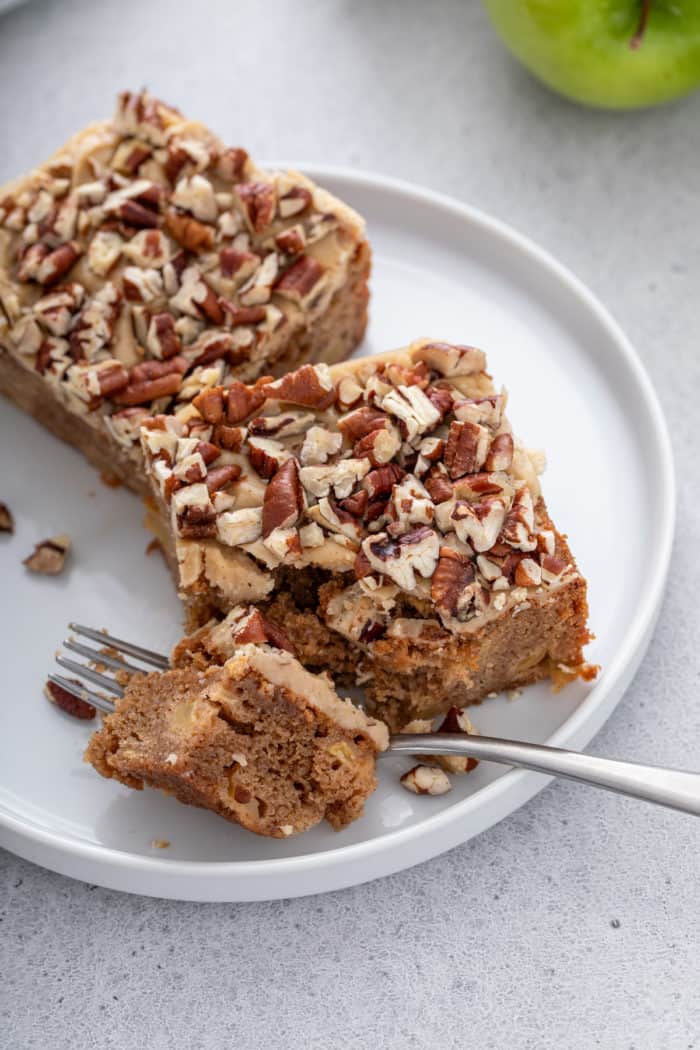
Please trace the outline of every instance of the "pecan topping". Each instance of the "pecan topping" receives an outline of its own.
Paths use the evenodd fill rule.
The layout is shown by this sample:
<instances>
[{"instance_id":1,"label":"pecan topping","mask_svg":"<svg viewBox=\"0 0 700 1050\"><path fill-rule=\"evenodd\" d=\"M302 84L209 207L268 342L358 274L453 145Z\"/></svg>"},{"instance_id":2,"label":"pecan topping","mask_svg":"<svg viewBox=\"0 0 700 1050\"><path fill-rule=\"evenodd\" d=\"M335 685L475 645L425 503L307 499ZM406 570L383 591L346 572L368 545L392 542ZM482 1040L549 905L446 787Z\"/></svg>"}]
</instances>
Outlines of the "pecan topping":
<instances>
[{"instance_id":1,"label":"pecan topping","mask_svg":"<svg viewBox=\"0 0 700 1050\"><path fill-rule=\"evenodd\" d=\"M452 345L445 343L429 343L413 351L412 356L415 361L424 361L428 366L444 376L450 377L470 374L482 371L486 368L485 353L473 347Z\"/></svg>"},{"instance_id":2,"label":"pecan topping","mask_svg":"<svg viewBox=\"0 0 700 1050\"><path fill-rule=\"evenodd\" d=\"M514 581L517 586L526 587L535 587L540 585L542 581L542 568L534 559L527 557L518 560L514 573Z\"/></svg>"},{"instance_id":3,"label":"pecan topping","mask_svg":"<svg viewBox=\"0 0 700 1050\"><path fill-rule=\"evenodd\" d=\"M248 157L247 151L239 147L230 147L223 150L217 159L216 170L221 177L227 181L237 181L242 177Z\"/></svg>"},{"instance_id":4,"label":"pecan topping","mask_svg":"<svg viewBox=\"0 0 700 1050\"><path fill-rule=\"evenodd\" d=\"M433 386L427 390L427 397L435 407L440 414L441 420L452 410L453 398L449 389L441 387Z\"/></svg>"},{"instance_id":5,"label":"pecan topping","mask_svg":"<svg viewBox=\"0 0 700 1050\"><path fill-rule=\"evenodd\" d=\"M240 451L245 436L245 432L242 428L220 423L214 427L212 437L215 443L223 449L234 451Z\"/></svg>"},{"instance_id":6,"label":"pecan topping","mask_svg":"<svg viewBox=\"0 0 700 1050\"><path fill-rule=\"evenodd\" d=\"M280 198L279 205L279 213L282 218L287 218L299 214L307 209L312 204L312 197L311 193L307 188L300 186L295 186L290 191Z\"/></svg>"},{"instance_id":7,"label":"pecan topping","mask_svg":"<svg viewBox=\"0 0 700 1050\"><path fill-rule=\"evenodd\" d=\"M275 291L291 295L295 298L303 298L313 289L323 274L323 269L315 259L310 256L302 255L293 264L278 277L273 286Z\"/></svg>"},{"instance_id":8,"label":"pecan topping","mask_svg":"<svg viewBox=\"0 0 700 1050\"><path fill-rule=\"evenodd\" d=\"M202 391L193 399L192 403L207 423L216 424L222 422L224 415L224 391L222 387L216 387L214 388L208 388Z\"/></svg>"},{"instance_id":9,"label":"pecan topping","mask_svg":"<svg viewBox=\"0 0 700 1050\"><path fill-rule=\"evenodd\" d=\"M265 490L263 509L262 534L265 539L276 529L289 529L295 525L304 509L304 498L299 476L299 470L295 459L289 458L274 474Z\"/></svg>"},{"instance_id":10,"label":"pecan topping","mask_svg":"<svg viewBox=\"0 0 700 1050\"><path fill-rule=\"evenodd\" d=\"M137 405L149 403L162 397L172 396L178 392L181 386L182 378L179 373L171 373L158 378L136 382L130 382L128 386L114 397L114 402L122 406Z\"/></svg>"},{"instance_id":11,"label":"pecan topping","mask_svg":"<svg viewBox=\"0 0 700 1050\"><path fill-rule=\"evenodd\" d=\"M247 445L248 454L251 465L260 476L266 478L271 478L289 457L289 455L282 444L274 440L266 438L251 436Z\"/></svg>"},{"instance_id":12,"label":"pecan topping","mask_svg":"<svg viewBox=\"0 0 700 1050\"><path fill-rule=\"evenodd\" d=\"M537 550L537 540L534 534L534 507L532 497L528 486L523 483L518 488L515 493L512 504L505 519L501 538L503 542L514 548L527 552Z\"/></svg>"},{"instance_id":13,"label":"pecan topping","mask_svg":"<svg viewBox=\"0 0 700 1050\"><path fill-rule=\"evenodd\" d=\"M506 432L495 437L492 442L487 456L484 463L484 471L508 471L512 465L514 446L513 439L511 435Z\"/></svg>"},{"instance_id":14,"label":"pecan topping","mask_svg":"<svg viewBox=\"0 0 700 1050\"><path fill-rule=\"evenodd\" d=\"M195 452L199 453L206 466L208 466L218 458L220 457L221 451L216 445L208 441L199 441L195 448Z\"/></svg>"},{"instance_id":15,"label":"pecan topping","mask_svg":"<svg viewBox=\"0 0 700 1050\"><path fill-rule=\"evenodd\" d=\"M4 502L0 502L0 532L14 533L14 521L13 516L8 506Z\"/></svg>"},{"instance_id":16,"label":"pecan topping","mask_svg":"<svg viewBox=\"0 0 700 1050\"><path fill-rule=\"evenodd\" d=\"M260 265L260 256L248 251L240 251L231 247L227 247L220 250L219 255L219 263L223 277L232 277L244 268L246 276L251 273Z\"/></svg>"},{"instance_id":17,"label":"pecan topping","mask_svg":"<svg viewBox=\"0 0 700 1050\"><path fill-rule=\"evenodd\" d=\"M228 388L226 416L227 422L233 424L240 422L257 410L265 402L267 395L264 386L271 381L269 377L262 377L252 388L238 381L234 381Z\"/></svg>"},{"instance_id":18,"label":"pecan topping","mask_svg":"<svg viewBox=\"0 0 700 1050\"><path fill-rule=\"evenodd\" d=\"M43 257L36 272L36 281L44 286L50 286L66 275L82 253L82 249L77 242L71 241L55 249Z\"/></svg>"},{"instance_id":19,"label":"pecan topping","mask_svg":"<svg viewBox=\"0 0 700 1050\"><path fill-rule=\"evenodd\" d=\"M86 700L81 697L74 695L64 688L51 681L46 681L44 691L49 701L71 716L83 720L90 720L96 717L96 709ZM81 685L77 680L75 683L77 691L84 691Z\"/></svg>"},{"instance_id":20,"label":"pecan topping","mask_svg":"<svg viewBox=\"0 0 700 1050\"><path fill-rule=\"evenodd\" d=\"M337 424L338 428L349 442L354 443L366 436L374 430L386 426L387 416L382 412L369 406L364 406L339 419ZM340 395L340 388L345 381L341 381L339 388ZM361 396L361 388L358 388Z\"/></svg>"},{"instance_id":21,"label":"pecan topping","mask_svg":"<svg viewBox=\"0 0 700 1050\"><path fill-rule=\"evenodd\" d=\"M429 579L435 570L439 553L439 535L431 528L425 526L402 536L397 540L393 540L387 533L378 533L374 536L369 536L362 542L362 549L370 565L375 571L388 576L404 590L408 592L415 590L416 584L415 573Z\"/></svg>"},{"instance_id":22,"label":"pecan topping","mask_svg":"<svg viewBox=\"0 0 700 1050\"><path fill-rule=\"evenodd\" d=\"M403 787L415 794L437 796L443 795L451 790L451 784L447 775L441 768L424 765L417 765L401 777L400 781Z\"/></svg>"},{"instance_id":23,"label":"pecan topping","mask_svg":"<svg viewBox=\"0 0 700 1050\"><path fill-rule=\"evenodd\" d=\"M480 552L489 550L497 540L505 519L505 503L500 497L485 498L482 502L474 504L461 500L456 501L451 517L458 538L465 543L471 543L475 551Z\"/></svg>"},{"instance_id":24,"label":"pecan topping","mask_svg":"<svg viewBox=\"0 0 700 1050\"><path fill-rule=\"evenodd\" d=\"M453 494L453 487L445 474L436 470L431 472L425 480L424 484L434 503L439 504L451 499Z\"/></svg>"},{"instance_id":25,"label":"pecan topping","mask_svg":"<svg viewBox=\"0 0 700 1050\"><path fill-rule=\"evenodd\" d=\"M275 238L275 243L277 248L285 254L290 256L297 255L303 251L306 243L303 228L298 225L282 231Z\"/></svg>"},{"instance_id":26,"label":"pecan topping","mask_svg":"<svg viewBox=\"0 0 700 1050\"><path fill-rule=\"evenodd\" d=\"M174 319L170 313L156 313L150 319L146 340L146 344L149 350L157 357L165 360L179 354L181 349L181 341L175 329Z\"/></svg>"},{"instance_id":27,"label":"pecan topping","mask_svg":"<svg viewBox=\"0 0 700 1050\"><path fill-rule=\"evenodd\" d=\"M469 422L453 421L450 426L444 456L445 465L451 478L456 479L466 474L478 471L483 465L488 449L489 434L487 430L479 425Z\"/></svg>"},{"instance_id":28,"label":"pecan topping","mask_svg":"<svg viewBox=\"0 0 700 1050\"><path fill-rule=\"evenodd\" d=\"M475 580L474 568L470 559L444 545L440 548L438 564L431 581L431 597L438 611L450 617L458 617L460 613L471 601L471 594L468 590Z\"/></svg>"},{"instance_id":29,"label":"pecan topping","mask_svg":"<svg viewBox=\"0 0 700 1050\"><path fill-rule=\"evenodd\" d=\"M214 232L213 228L202 223L188 214L182 213L171 208L165 212L165 227L175 241L187 250L195 254L199 254L212 249L214 245Z\"/></svg>"},{"instance_id":30,"label":"pecan topping","mask_svg":"<svg viewBox=\"0 0 700 1050\"><path fill-rule=\"evenodd\" d=\"M367 492L370 500L390 493L394 485L404 477L406 472L395 463L389 463L369 472L362 481L362 486Z\"/></svg>"},{"instance_id":31,"label":"pecan topping","mask_svg":"<svg viewBox=\"0 0 700 1050\"><path fill-rule=\"evenodd\" d=\"M247 644L270 644L276 648L285 650L296 656L295 647L284 631L276 624L266 619L258 609L253 609L233 634L233 638L236 644L240 645Z\"/></svg>"},{"instance_id":32,"label":"pecan topping","mask_svg":"<svg viewBox=\"0 0 700 1050\"><path fill-rule=\"evenodd\" d=\"M391 461L401 447L401 440L397 428L391 424L387 417L384 417L383 424L370 431L355 444L353 451L353 455L358 458L368 457L374 467L381 467Z\"/></svg>"},{"instance_id":33,"label":"pecan topping","mask_svg":"<svg viewBox=\"0 0 700 1050\"><path fill-rule=\"evenodd\" d=\"M44 540L37 544L33 553L23 560L23 564L31 571L46 575L56 575L62 572L64 567L66 558L71 548L70 538L66 535L62 535Z\"/></svg>"},{"instance_id":34,"label":"pecan topping","mask_svg":"<svg viewBox=\"0 0 700 1050\"><path fill-rule=\"evenodd\" d=\"M222 297L218 300L221 306L228 316L229 323L233 328L239 325L258 324L266 319L266 311L265 307L261 305L255 306L239 306Z\"/></svg>"},{"instance_id":35,"label":"pecan topping","mask_svg":"<svg viewBox=\"0 0 700 1050\"><path fill-rule=\"evenodd\" d=\"M274 186L261 182L238 184L236 191L244 206L250 224L254 232L258 233L265 229L273 219L276 205L276 192Z\"/></svg>"},{"instance_id":36,"label":"pecan topping","mask_svg":"<svg viewBox=\"0 0 700 1050\"><path fill-rule=\"evenodd\" d=\"M219 491L240 478L242 471L241 467L235 463L214 468L208 471L205 482L208 490L211 493Z\"/></svg>"},{"instance_id":37,"label":"pecan topping","mask_svg":"<svg viewBox=\"0 0 700 1050\"><path fill-rule=\"evenodd\" d=\"M335 400L335 390L326 366L308 364L263 387L265 396L298 405L312 407L322 410L330 406Z\"/></svg>"}]
</instances>

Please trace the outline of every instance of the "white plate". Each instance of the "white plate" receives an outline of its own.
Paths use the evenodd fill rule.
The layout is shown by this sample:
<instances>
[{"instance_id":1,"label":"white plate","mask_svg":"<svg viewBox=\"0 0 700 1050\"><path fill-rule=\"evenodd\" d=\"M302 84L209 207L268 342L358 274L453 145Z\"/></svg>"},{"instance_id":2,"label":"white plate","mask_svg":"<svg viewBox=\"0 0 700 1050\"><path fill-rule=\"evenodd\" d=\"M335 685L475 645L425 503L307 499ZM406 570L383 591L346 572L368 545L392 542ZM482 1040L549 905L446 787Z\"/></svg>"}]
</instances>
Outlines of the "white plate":
<instances>
[{"instance_id":1,"label":"white plate","mask_svg":"<svg viewBox=\"0 0 700 1050\"><path fill-rule=\"evenodd\" d=\"M137 793L100 778L80 760L90 729L55 710L41 696L45 673L69 619L109 627L114 633L164 650L179 635L180 607L159 556L146 557L141 506L128 492L106 489L82 459L5 402L0 413L0 494L18 518L15 537L0 539L0 562L4 587L0 651L5 677L0 715L0 843L23 856L62 873L121 890L180 899L232 901L283 898L337 889L400 870L467 840L522 805L548 782L544 776L483 764L443 798L416 798L399 787L397 774L408 765L397 757L381 761L381 784L362 819L340 834L323 827L290 841L266 840L151 791ZM604 309L572 275L542 251L501 224L453 200L381 177L307 166L308 173L365 214L374 250L372 320L364 351L397 347L422 334L484 346L495 381L508 384L511 416L518 434L549 454L544 489L553 518L565 532L590 585L591 626L598 636L588 655L604 669L595 686L576 683L555 697L546 684L530 688L514 703L501 696L474 710L474 722L486 733L583 748L620 699L644 653L657 616L670 555L674 516L673 473L669 442L657 399L634 351ZM19 564L38 538L64 531L73 537L75 548L69 571L55 580L30 576ZM150 846L156 838L171 842L165 851Z\"/></svg>"}]
</instances>

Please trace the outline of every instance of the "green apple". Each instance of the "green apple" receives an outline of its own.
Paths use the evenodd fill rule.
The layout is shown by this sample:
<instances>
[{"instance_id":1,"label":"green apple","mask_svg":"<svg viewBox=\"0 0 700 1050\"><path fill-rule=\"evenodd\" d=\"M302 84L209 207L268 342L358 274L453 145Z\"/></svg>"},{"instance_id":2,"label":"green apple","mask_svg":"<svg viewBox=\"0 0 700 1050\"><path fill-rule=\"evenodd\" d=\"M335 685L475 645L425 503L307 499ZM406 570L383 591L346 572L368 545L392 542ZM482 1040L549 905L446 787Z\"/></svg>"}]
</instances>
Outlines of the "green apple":
<instances>
[{"instance_id":1,"label":"green apple","mask_svg":"<svg viewBox=\"0 0 700 1050\"><path fill-rule=\"evenodd\" d=\"M571 99L599 107L618 108L645 107L677 98L700 86L700 0L484 0L492 21L513 54L543 82Z\"/></svg>"}]
</instances>

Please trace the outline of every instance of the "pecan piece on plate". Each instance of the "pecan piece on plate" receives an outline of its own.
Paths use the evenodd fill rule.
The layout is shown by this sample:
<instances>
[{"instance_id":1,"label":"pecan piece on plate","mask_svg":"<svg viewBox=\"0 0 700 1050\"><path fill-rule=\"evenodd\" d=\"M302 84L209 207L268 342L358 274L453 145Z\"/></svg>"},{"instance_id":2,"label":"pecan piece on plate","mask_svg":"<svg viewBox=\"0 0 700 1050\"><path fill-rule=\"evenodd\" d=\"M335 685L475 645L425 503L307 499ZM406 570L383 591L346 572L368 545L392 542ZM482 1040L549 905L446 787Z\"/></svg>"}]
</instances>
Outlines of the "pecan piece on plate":
<instances>
[{"instance_id":1,"label":"pecan piece on plate","mask_svg":"<svg viewBox=\"0 0 700 1050\"><path fill-rule=\"evenodd\" d=\"M30 570L37 573L47 575L56 575L62 572L66 559L71 547L70 538L66 535L61 535L43 540L36 545L33 553L23 560L23 564Z\"/></svg>"}]
</instances>

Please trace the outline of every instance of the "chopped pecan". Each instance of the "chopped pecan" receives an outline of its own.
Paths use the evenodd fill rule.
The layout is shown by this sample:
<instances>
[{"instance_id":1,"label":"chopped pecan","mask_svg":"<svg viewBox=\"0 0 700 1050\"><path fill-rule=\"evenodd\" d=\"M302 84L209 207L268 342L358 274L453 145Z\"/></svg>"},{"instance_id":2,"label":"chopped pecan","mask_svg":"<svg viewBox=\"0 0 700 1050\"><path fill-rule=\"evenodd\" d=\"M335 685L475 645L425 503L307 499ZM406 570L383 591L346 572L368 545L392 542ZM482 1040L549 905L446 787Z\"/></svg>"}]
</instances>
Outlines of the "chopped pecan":
<instances>
[{"instance_id":1,"label":"chopped pecan","mask_svg":"<svg viewBox=\"0 0 700 1050\"><path fill-rule=\"evenodd\" d=\"M183 375L189 367L189 363L185 357L177 356L164 361L156 360L145 360L132 367L129 372L129 382L134 383L157 379L163 376L174 374Z\"/></svg>"},{"instance_id":2,"label":"chopped pecan","mask_svg":"<svg viewBox=\"0 0 700 1050\"><path fill-rule=\"evenodd\" d=\"M229 322L232 327L240 325L254 325L266 320L266 310L263 305L251 306L239 306L222 297L219 300L220 305L228 316Z\"/></svg>"},{"instance_id":3,"label":"chopped pecan","mask_svg":"<svg viewBox=\"0 0 700 1050\"><path fill-rule=\"evenodd\" d=\"M563 558L557 555L542 554L540 558L542 581L548 583L554 582L560 578L569 567L570 563Z\"/></svg>"},{"instance_id":4,"label":"chopped pecan","mask_svg":"<svg viewBox=\"0 0 700 1050\"><path fill-rule=\"evenodd\" d=\"M14 533L14 521L13 516L8 506L4 502L0 502L0 532Z\"/></svg>"},{"instance_id":5,"label":"chopped pecan","mask_svg":"<svg viewBox=\"0 0 700 1050\"><path fill-rule=\"evenodd\" d=\"M70 692L52 681L46 681L44 691L49 701L71 716L83 720L90 720L96 717L96 708L81 697ZM76 693L84 691L81 683L75 680Z\"/></svg>"},{"instance_id":6,"label":"chopped pecan","mask_svg":"<svg viewBox=\"0 0 700 1050\"><path fill-rule=\"evenodd\" d=\"M184 177L179 180L171 197L171 203L177 207L191 214L198 220L204 222L214 222L218 214L218 208L214 189L211 182L198 172L192 175Z\"/></svg>"},{"instance_id":7,"label":"chopped pecan","mask_svg":"<svg viewBox=\"0 0 700 1050\"><path fill-rule=\"evenodd\" d=\"M216 445L223 449L234 451L240 451L245 435L245 430L242 428L221 423L214 427L212 438Z\"/></svg>"},{"instance_id":8,"label":"chopped pecan","mask_svg":"<svg viewBox=\"0 0 700 1050\"><path fill-rule=\"evenodd\" d=\"M537 539L534 533L534 507L531 493L527 485L523 483L518 486L504 523L501 537L502 541L514 548L527 552L537 550Z\"/></svg>"},{"instance_id":9,"label":"chopped pecan","mask_svg":"<svg viewBox=\"0 0 700 1050\"><path fill-rule=\"evenodd\" d=\"M82 254L82 248L77 242L73 241L61 245L43 257L38 267L35 280L44 286L54 285L59 279L63 278Z\"/></svg>"},{"instance_id":10,"label":"chopped pecan","mask_svg":"<svg viewBox=\"0 0 700 1050\"><path fill-rule=\"evenodd\" d=\"M413 361L423 361L432 369L441 375L450 377L470 374L483 371L486 365L485 353L475 347L453 345L445 343L436 342L423 345L412 352Z\"/></svg>"},{"instance_id":11,"label":"chopped pecan","mask_svg":"<svg viewBox=\"0 0 700 1050\"><path fill-rule=\"evenodd\" d=\"M362 399L363 393L363 389L351 374L340 379L337 385L337 404L340 411L346 411L354 407ZM348 439L353 440L350 434Z\"/></svg>"},{"instance_id":12,"label":"chopped pecan","mask_svg":"<svg viewBox=\"0 0 700 1050\"><path fill-rule=\"evenodd\" d=\"M203 291L194 300L195 305L201 314L213 324L218 326L224 324L225 318L224 312L215 293L209 284L202 278L199 283Z\"/></svg>"},{"instance_id":13,"label":"chopped pecan","mask_svg":"<svg viewBox=\"0 0 700 1050\"><path fill-rule=\"evenodd\" d=\"M362 519L368 504L368 494L365 489L361 489L340 501L339 506L347 513L358 519Z\"/></svg>"},{"instance_id":14,"label":"chopped pecan","mask_svg":"<svg viewBox=\"0 0 700 1050\"><path fill-rule=\"evenodd\" d=\"M540 585L542 581L542 567L532 558L526 557L518 560L514 573L514 581L517 586L524 587L536 587Z\"/></svg>"},{"instance_id":15,"label":"chopped pecan","mask_svg":"<svg viewBox=\"0 0 700 1050\"><path fill-rule=\"evenodd\" d=\"M503 433L495 437L492 442L484 464L484 471L508 471L511 466L513 458L514 445L512 436L508 433Z\"/></svg>"},{"instance_id":16,"label":"chopped pecan","mask_svg":"<svg viewBox=\"0 0 700 1050\"><path fill-rule=\"evenodd\" d=\"M424 482L426 488L435 504L439 504L451 499L453 492L453 487L447 476L443 471L444 468L439 470L433 469L426 478Z\"/></svg>"},{"instance_id":17,"label":"chopped pecan","mask_svg":"<svg viewBox=\"0 0 700 1050\"><path fill-rule=\"evenodd\" d=\"M228 388L227 399L226 418L228 423L233 424L240 422L257 410L266 400L265 384L271 382L270 377L263 377L254 387L250 387L238 381L234 381Z\"/></svg>"},{"instance_id":18,"label":"chopped pecan","mask_svg":"<svg viewBox=\"0 0 700 1050\"><path fill-rule=\"evenodd\" d=\"M124 389L129 383L129 374L124 366L119 361L114 361L105 367L100 369L97 375L97 382L99 390L99 395L103 397L111 397L116 393Z\"/></svg>"},{"instance_id":19,"label":"chopped pecan","mask_svg":"<svg viewBox=\"0 0 700 1050\"><path fill-rule=\"evenodd\" d=\"M241 467L237 464L230 464L213 468L208 471L205 482L210 493L219 491L240 478L242 471Z\"/></svg>"},{"instance_id":20,"label":"chopped pecan","mask_svg":"<svg viewBox=\"0 0 700 1050\"><path fill-rule=\"evenodd\" d=\"M312 407L321 410L329 407L335 400L335 389L327 367L323 365L313 365L307 364L273 382L266 384L263 388L266 397L273 398L293 404Z\"/></svg>"},{"instance_id":21,"label":"chopped pecan","mask_svg":"<svg viewBox=\"0 0 700 1050\"><path fill-rule=\"evenodd\" d=\"M284 631L276 624L266 619L258 609L253 609L233 632L233 638L237 645L250 644L264 644L268 643L279 649L285 650L296 656L295 647Z\"/></svg>"},{"instance_id":22,"label":"chopped pecan","mask_svg":"<svg viewBox=\"0 0 700 1050\"><path fill-rule=\"evenodd\" d=\"M275 529L291 529L297 522L304 509L304 498L303 491L299 478L299 471L295 458L288 458L279 468L270 480L265 490L263 506L263 516L262 533L264 538L268 538Z\"/></svg>"},{"instance_id":23,"label":"chopped pecan","mask_svg":"<svg viewBox=\"0 0 700 1050\"><path fill-rule=\"evenodd\" d=\"M160 217L158 211L135 199L130 198L123 201L116 210L116 214L123 222L127 226L138 228L154 228L158 226L160 221Z\"/></svg>"},{"instance_id":24,"label":"chopped pecan","mask_svg":"<svg viewBox=\"0 0 700 1050\"><path fill-rule=\"evenodd\" d=\"M213 462L220 456L221 450L214 444L208 441L203 440L198 442L194 450L201 455L205 465L209 466Z\"/></svg>"},{"instance_id":25,"label":"chopped pecan","mask_svg":"<svg viewBox=\"0 0 700 1050\"><path fill-rule=\"evenodd\" d=\"M181 340L175 329L174 317L168 313L157 313L150 318L146 340L147 347L155 356L164 360L179 354L181 349Z\"/></svg>"},{"instance_id":26,"label":"chopped pecan","mask_svg":"<svg viewBox=\"0 0 700 1050\"><path fill-rule=\"evenodd\" d=\"M455 402L453 411L456 418L461 421L467 420L471 422L486 425L495 428L500 425L506 398L505 393L476 399L465 399Z\"/></svg>"},{"instance_id":27,"label":"chopped pecan","mask_svg":"<svg viewBox=\"0 0 700 1050\"><path fill-rule=\"evenodd\" d=\"M221 177L227 181L238 181L241 177L244 171L248 156L247 152L243 149L238 147L230 147L223 150L219 155L216 162L216 171Z\"/></svg>"},{"instance_id":28,"label":"chopped pecan","mask_svg":"<svg viewBox=\"0 0 700 1050\"><path fill-rule=\"evenodd\" d=\"M460 733L478 735L476 729L464 710L455 707L451 707L436 731L439 734L449 733L454 734ZM457 774L465 774L474 770L478 764L478 760L472 757L464 755L437 755L434 759L438 765L448 773Z\"/></svg>"},{"instance_id":29,"label":"chopped pecan","mask_svg":"<svg viewBox=\"0 0 700 1050\"><path fill-rule=\"evenodd\" d=\"M401 447L401 439L397 428L389 421L388 417L384 417L384 424L373 429L358 441L353 448L353 455L359 458L368 457L374 467L381 467L391 461Z\"/></svg>"},{"instance_id":30,"label":"chopped pecan","mask_svg":"<svg viewBox=\"0 0 700 1050\"><path fill-rule=\"evenodd\" d=\"M437 767L425 765L416 765L401 777L400 781L403 787L415 794L420 795L440 796L445 794L451 790L451 784L445 771Z\"/></svg>"},{"instance_id":31,"label":"chopped pecan","mask_svg":"<svg viewBox=\"0 0 700 1050\"><path fill-rule=\"evenodd\" d=\"M268 183L259 182L243 183L236 186L236 191L245 209L248 220L254 232L260 233L269 225L274 216L276 205L276 192L274 186Z\"/></svg>"},{"instance_id":32,"label":"chopped pecan","mask_svg":"<svg viewBox=\"0 0 700 1050\"><path fill-rule=\"evenodd\" d=\"M204 483L189 485L174 492L172 496L172 505L176 520L179 535L185 538L194 539L210 538L215 536L217 532L216 523L216 513L210 498L209 491Z\"/></svg>"},{"instance_id":33,"label":"chopped pecan","mask_svg":"<svg viewBox=\"0 0 700 1050\"><path fill-rule=\"evenodd\" d=\"M449 617L457 617L470 604L472 594L469 590L475 579L475 571L470 559L446 546L440 548L438 563L431 581L431 598L438 610Z\"/></svg>"},{"instance_id":34,"label":"chopped pecan","mask_svg":"<svg viewBox=\"0 0 700 1050\"><path fill-rule=\"evenodd\" d=\"M241 276L248 276L260 265L261 259L259 255L248 251L237 250L232 247L225 247L220 250L219 255L219 263L221 270L223 276L228 278L232 277L241 271L245 271Z\"/></svg>"},{"instance_id":35,"label":"chopped pecan","mask_svg":"<svg viewBox=\"0 0 700 1050\"><path fill-rule=\"evenodd\" d=\"M275 243L277 248L286 255L291 256L297 255L303 251L306 245L306 241L303 229L301 225L295 225L277 234L275 238Z\"/></svg>"},{"instance_id":36,"label":"chopped pecan","mask_svg":"<svg viewBox=\"0 0 700 1050\"><path fill-rule=\"evenodd\" d=\"M373 569L378 573L389 576L398 586L409 593L416 589L415 572L425 578L430 578L435 570L440 549L438 535L433 529L424 526L394 540L386 533L379 533L366 537L362 544L362 549Z\"/></svg>"},{"instance_id":37,"label":"chopped pecan","mask_svg":"<svg viewBox=\"0 0 700 1050\"><path fill-rule=\"evenodd\" d=\"M370 499L389 494L395 484L405 476L406 472L395 463L389 463L368 472L362 482L362 486L367 492Z\"/></svg>"},{"instance_id":38,"label":"chopped pecan","mask_svg":"<svg viewBox=\"0 0 700 1050\"><path fill-rule=\"evenodd\" d=\"M488 451L489 433L487 429L471 422L465 422L453 421L450 426L444 456L444 463L451 478L456 479L466 474L476 472L482 467Z\"/></svg>"},{"instance_id":39,"label":"chopped pecan","mask_svg":"<svg viewBox=\"0 0 700 1050\"><path fill-rule=\"evenodd\" d=\"M370 406L363 406L340 418L337 424L339 430L350 443L354 443L361 439L374 430L385 426L387 419L386 414ZM339 395L341 384L347 380L343 380L339 386ZM361 396L362 389L358 387Z\"/></svg>"},{"instance_id":40,"label":"chopped pecan","mask_svg":"<svg viewBox=\"0 0 700 1050\"><path fill-rule=\"evenodd\" d=\"M302 467L300 474L302 485L316 497L328 496L332 489L338 499L343 499L350 495L356 483L364 477L369 467L369 461L365 459L348 458L340 460L333 464Z\"/></svg>"},{"instance_id":41,"label":"chopped pecan","mask_svg":"<svg viewBox=\"0 0 700 1050\"><path fill-rule=\"evenodd\" d=\"M224 415L224 389L221 387L206 388L193 398L192 403L207 423L213 424L217 424L223 421Z\"/></svg>"},{"instance_id":42,"label":"chopped pecan","mask_svg":"<svg viewBox=\"0 0 700 1050\"><path fill-rule=\"evenodd\" d=\"M62 572L66 559L71 547L71 540L66 534L40 541L36 546L34 552L22 562L31 571L46 575L56 575Z\"/></svg>"},{"instance_id":43,"label":"chopped pecan","mask_svg":"<svg viewBox=\"0 0 700 1050\"><path fill-rule=\"evenodd\" d=\"M121 405L137 405L149 403L162 397L172 396L178 392L181 386L182 378L179 373L171 373L154 379L131 383L123 390L113 398L115 403Z\"/></svg>"},{"instance_id":44,"label":"chopped pecan","mask_svg":"<svg viewBox=\"0 0 700 1050\"><path fill-rule=\"evenodd\" d=\"M295 260L290 267L283 272L276 280L273 287L276 292L289 295L294 298L303 299L314 287L320 279L324 271L320 264L310 256L302 255Z\"/></svg>"},{"instance_id":45,"label":"chopped pecan","mask_svg":"<svg viewBox=\"0 0 700 1050\"><path fill-rule=\"evenodd\" d=\"M299 214L308 208L312 202L312 196L310 191L305 187L299 186L295 186L280 198L279 203L279 213L281 218L288 218L294 215Z\"/></svg>"},{"instance_id":46,"label":"chopped pecan","mask_svg":"<svg viewBox=\"0 0 700 1050\"><path fill-rule=\"evenodd\" d=\"M229 546L237 546L255 542L260 538L262 529L262 507L246 507L238 510L228 511L219 514L217 520L217 534L220 541Z\"/></svg>"},{"instance_id":47,"label":"chopped pecan","mask_svg":"<svg viewBox=\"0 0 700 1050\"><path fill-rule=\"evenodd\" d=\"M454 399L449 389L443 387L431 386L425 391L428 398L438 411L442 420L451 410Z\"/></svg>"},{"instance_id":48,"label":"chopped pecan","mask_svg":"<svg viewBox=\"0 0 700 1050\"><path fill-rule=\"evenodd\" d=\"M248 442L248 456L252 467L261 477L270 478L277 472L289 455L280 443L270 439L253 437Z\"/></svg>"},{"instance_id":49,"label":"chopped pecan","mask_svg":"<svg viewBox=\"0 0 700 1050\"><path fill-rule=\"evenodd\" d=\"M475 551L482 552L489 550L493 545L498 537L505 519L506 509L503 501L500 497L489 498L474 504L461 500L457 500L451 514L451 519L458 538L465 543L471 543Z\"/></svg>"},{"instance_id":50,"label":"chopped pecan","mask_svg":"<svg viewBox=\"0 0 700 1050\"><path fill-rule=\"evenodd\" d=\"M339 452L342 445L342 435L320 426L309 426L300 453L300 461L304 465L324 464L332 456Z\"/></svg>"},{"instance_id":51,"label":"chopped pecan","mask_svg":"<svg viewBox=\"0 0 700 1050\"><path fill-rule=\"evenodd\" d=\"M190 215L169 208L165 213L165 227L175 241L188 251L197 254L211 250L214 246L214 232L213 228L202 223Z\"/></svg>"},{"instance_id":52,"label":"chopped pecan","mask_svg":"<svg viewBox=\"0 0 700 1050\"><path fill-rule=\"evenodd\" d=\"M383 397L381 404L382 409L398 418L403 426L407 440L411 442L415 438L434 428L440 420L440 413L419 386L403 384L391 390Z\"/></svg>"}]
</instances>

